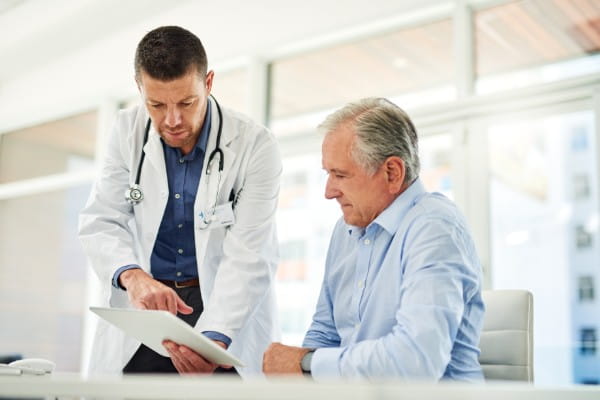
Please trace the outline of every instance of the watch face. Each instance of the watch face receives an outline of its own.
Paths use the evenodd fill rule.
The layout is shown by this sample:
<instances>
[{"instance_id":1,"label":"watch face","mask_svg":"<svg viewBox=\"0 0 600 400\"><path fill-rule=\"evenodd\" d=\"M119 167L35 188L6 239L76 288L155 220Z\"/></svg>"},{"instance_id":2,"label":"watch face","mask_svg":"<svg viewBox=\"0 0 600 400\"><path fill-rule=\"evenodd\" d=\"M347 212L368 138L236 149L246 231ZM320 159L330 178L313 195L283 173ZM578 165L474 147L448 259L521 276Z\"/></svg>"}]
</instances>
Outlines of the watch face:
<instances>
[{"instance_id":1,"label":"watch face","mask_svg":"<svg viewBox=\"0 0 600 400\"><path fill-rule=\"evenodd\" d=\"M311 371L311 365L312 357L314 353L315 350L310 350L305 354L301 360L301 367L302 371L306 373L310 373Z\"/></svg>"}]
</instances>

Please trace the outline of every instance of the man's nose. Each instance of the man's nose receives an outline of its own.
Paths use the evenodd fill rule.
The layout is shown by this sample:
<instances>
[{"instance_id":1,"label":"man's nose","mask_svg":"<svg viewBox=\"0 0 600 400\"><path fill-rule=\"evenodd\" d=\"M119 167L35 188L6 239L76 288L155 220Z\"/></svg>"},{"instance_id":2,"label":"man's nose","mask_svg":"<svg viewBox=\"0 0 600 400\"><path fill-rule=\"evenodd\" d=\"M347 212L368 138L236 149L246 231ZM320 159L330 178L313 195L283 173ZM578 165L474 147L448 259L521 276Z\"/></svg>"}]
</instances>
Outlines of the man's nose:
<instances>
[{"instance_id":1,"label":"man's nose","mask_svg":"<svg viewBox=\"0 0 600 400\"><path fill-rule=\"evenodd\" d=\"M332 182L332 179L330 174L327 179L327 182L325 188L325 198L328 199L333 199L339 196L340 192L336 185Z\"/></svg>"},{"instance_id":2,"label":"man's nose","mask_svg":"<svg viewBox=\"0 0 600 400\"><path fill-rule=\"evenodd\" d=\"M170 127L174 127L179 125L181 122L181 114L177 107L169 107L167 110L167 114L165 120L165 124Z\"/></svg>"}]
</instances>

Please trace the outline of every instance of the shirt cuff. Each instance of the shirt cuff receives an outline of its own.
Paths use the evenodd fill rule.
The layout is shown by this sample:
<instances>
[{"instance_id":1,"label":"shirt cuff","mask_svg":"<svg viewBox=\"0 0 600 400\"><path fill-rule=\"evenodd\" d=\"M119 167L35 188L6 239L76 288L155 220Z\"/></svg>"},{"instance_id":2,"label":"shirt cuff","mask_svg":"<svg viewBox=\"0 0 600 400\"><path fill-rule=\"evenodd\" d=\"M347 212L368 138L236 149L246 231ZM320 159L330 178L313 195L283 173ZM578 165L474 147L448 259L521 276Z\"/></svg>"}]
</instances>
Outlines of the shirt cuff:
<instances>
[{"instance_id":1,"label":"shirt cuff","mask_svg":"<svg viewBox=\"0 0 600 400\"><path fill-rule=\"evenodd\" d=\"M126 290L119 282L119 278L122 272L128 270L137 268L140 269L142 268L138 265L134 264L130 264L130 265L123 266L118 269L117 270L114 274L113 276L112 283L113 287L124 290Z\"/></svg>"},{"instance_id":2,"label":"shirt cuff","mask_svg":"<svg viewBox=\"0 0 600 400\"><path fill-rule=\"evenodd\" d=\"M341 373L339 367L341 357L346 348L340 347L334 347L330 348L322 348L316 349L313 355L311 363L311 376L317 381L322 379L324 380L334 378L341 378Z\"/></svg>"},{"instance_id":3,"label":"shirt cuff","mask_svg":"<svg viewBox=\"0 0 600 400\"><path fill-rule=\"evenodd\" d=\"M226 345L227 349L229 347L232 341L229 337L221 333L213 331L203 331L202 333L209 338L213 340L216 340L222 342Z\"/></svg>"}]
</instances>

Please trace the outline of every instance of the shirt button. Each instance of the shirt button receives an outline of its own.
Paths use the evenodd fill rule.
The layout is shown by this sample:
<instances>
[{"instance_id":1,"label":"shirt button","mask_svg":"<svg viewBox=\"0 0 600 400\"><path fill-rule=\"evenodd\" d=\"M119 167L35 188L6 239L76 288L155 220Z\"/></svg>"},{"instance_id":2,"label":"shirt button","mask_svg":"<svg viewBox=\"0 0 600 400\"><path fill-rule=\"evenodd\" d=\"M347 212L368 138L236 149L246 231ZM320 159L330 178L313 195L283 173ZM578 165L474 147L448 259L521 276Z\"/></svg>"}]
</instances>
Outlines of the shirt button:
<instances>
[{"instance_id":1,"label":"shirt button","mask_svg":"<svg viewBox=\"0 0 600 400\"><path fill-rule=\"evenodd\" d=\"M363 286L363 281L359 281L357 286L359 287L357 288L362 288Z\"/></svg>"},{"instance_id":2,"label":"shirt button","mask_svg":"<svg viewBox=\"0 0 600 400\"><path fill-rule=\"evenodd\" d=\"M177 271L176 276L181 276L182 274L182 272L178 272Z\"/></svg>"},{"instance_id":3,"label":"shirt button","mask_svg":"<svg viewBox=\"0 0 600 400\"><path fill-rule=\"evenodd\" d=\"M364 242L365 245L369 245L371 241L369 240L371 239L365 239Z\"/></svg>"},{"instance_id":4,"label":"shirt button","mask_svg":"<svg viewBox=\"0 0 600 400\"><path fill-rule=\"evenodd\" d=\"M185 161L183 158L180 158L179 161L179 163L183 164Z\"/></svg>"},{"instance_id":5,"label":"shirt button","mask_svg":"<svg viewBox=\"0 0 600 400\"><path fill-rule=\"evenodd\" d=\"M181 254L183 254L183 249L178 249L178 253Z\"/></svg>"},{"instance_id":6,"label":"shirt button","mask_svg":"<svg viewBox=\"0 0 600 400\"><path fill-rule=\"evenodd\" d=\"M183 226L183 224L178 224L178 228L181 229Z\"/></svg>"},{"instance_id":7,"label":"shirt button","mask_svg":"<svg viewBox=\"0 0 600 400\"><path fill-rule=\"evenodd\" d=\"M181 195L178 193L177 193L173 196L177 199L180 199Z\"/></svg>"},{"instance_id":8,"label":"shirt button","mask_svg":"<svg viewBox=\"0 0 600 400\"><path fill-rule=\"evenodd\" d=\"M360 325L359 323L356 323L354 326L355 329L358 329Z\"/></svg>"}]
</instances>

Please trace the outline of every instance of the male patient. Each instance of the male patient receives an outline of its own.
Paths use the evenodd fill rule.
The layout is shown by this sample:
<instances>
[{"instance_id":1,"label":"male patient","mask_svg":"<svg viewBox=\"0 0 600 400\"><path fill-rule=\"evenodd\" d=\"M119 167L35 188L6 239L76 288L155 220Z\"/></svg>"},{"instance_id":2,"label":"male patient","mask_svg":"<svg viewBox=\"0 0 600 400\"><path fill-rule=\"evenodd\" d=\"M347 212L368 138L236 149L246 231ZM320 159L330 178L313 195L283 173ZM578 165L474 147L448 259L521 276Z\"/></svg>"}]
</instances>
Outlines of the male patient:
<instances>
[{"instance_id":1,"label":"male patient","mask_svg":"<svg viewBox=\"0 0 600 400\"><path fill-rule=\"evenodd\" d=\"M346 106L329 116L319 127L325 133L322 149L322 166L328 174L325 197L339 201L343 214L333 232L326 261L325 274L316 311L301 348L272 343L264 354L263 369L266 374L294 374L309 373L315 378L398 378L436 381L442 379L477 381L482 379L478 347L484 311L481 295L481 268L464 218L453 203L441 194L426 192L420 179L417 137L413 124L404 111L386 99L368 98Z\"/></svg>"}]
</instances>

